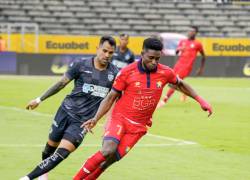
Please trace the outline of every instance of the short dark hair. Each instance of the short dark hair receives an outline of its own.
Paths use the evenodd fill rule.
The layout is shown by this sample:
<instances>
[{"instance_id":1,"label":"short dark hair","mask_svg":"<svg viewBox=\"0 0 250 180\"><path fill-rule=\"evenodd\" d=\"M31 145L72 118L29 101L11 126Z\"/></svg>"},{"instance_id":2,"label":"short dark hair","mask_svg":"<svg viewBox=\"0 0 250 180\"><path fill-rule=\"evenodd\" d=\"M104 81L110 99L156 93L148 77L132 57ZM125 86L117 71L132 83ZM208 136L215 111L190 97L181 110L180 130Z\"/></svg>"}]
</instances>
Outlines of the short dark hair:
<instances>
[{"instance_id":1,"label":"short dark hair","mask_svg":"<svg viewBox=\"0 0 250 180\"><path fill-rule=\"evenodd\" d=\"M143 43L143 50L147 50L149 49L153 50L162 51L163 47L163 46L162 42L157 38L152 37L145 39Z\"/></svg>"},{"instance_id":2,"label":"short dark hair","mask_svg":"<svg viewBox=\"0 0 250 180\"><path fill-rule=\"evenodd\" d=\"M196 26L191 26L192 29L196 29L194 30L198 33L199 32L199 28Z\"/></svg>"},{"instance_id":3,"label":"short dark hair","mask_svg":"<svg viewBox=\"0 0 250 180\"><path fill-rule=\"evenodd\" d=\"M129 34L123 33L122 33L118 36L123 37L128 37L129 39Z\"/></svg>"},{"instance_id":4,"label":"short dark hair","mask_svg":"<svg viewBox=\"0 0 250 180\"><path fill-rule=\"evenodd\" d=\"M105 35L107 36L102 36L99 43L99 47L101 44L102 46L104 42L108 41L108 43L112 46L116 48L116 43L115 39L111 36L109 36Z\"/></svg>"}]
</instances>

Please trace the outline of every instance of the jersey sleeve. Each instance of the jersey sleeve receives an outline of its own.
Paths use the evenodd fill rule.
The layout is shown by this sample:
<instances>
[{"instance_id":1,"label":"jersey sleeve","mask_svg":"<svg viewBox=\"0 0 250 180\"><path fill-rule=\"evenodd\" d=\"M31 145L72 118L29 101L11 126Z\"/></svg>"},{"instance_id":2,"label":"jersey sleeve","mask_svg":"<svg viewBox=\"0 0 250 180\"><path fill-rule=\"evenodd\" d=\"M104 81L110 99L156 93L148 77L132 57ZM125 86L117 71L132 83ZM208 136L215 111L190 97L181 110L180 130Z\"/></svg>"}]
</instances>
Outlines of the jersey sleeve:
<instances>
[{"instance_id":1,"label":"jersey sleeve","mask_svg":"<svg viewBox=\"0 0 250 180\"><path fill-rule=\"evenodd\" d=\"M125 90L126 86L126 73L124 73L121 69L117 75L114 81L112 89L116 91L120 92L124 90Z\"/></svg>"},{"instance_id":2,"label":"jersey sleeve","mask_svg":"<svg viewBox=\"0 0 250 180\"><path fill-rule=\"evenodd\" d=\"M69 66L68 70L65 72L65 75L71 80L77 78L79 76L80 62L72 62Z\"/></svg>"},{"instance_id":3,"label":"jersey sleeve","mask_svg":"<svg viewBox=\"0 0 250 180\"><path fill-rule=\"evenodd\" d=\"M178 77L172 69L171 69L167 72L168 82L168 83L175 84L177 84L179 80L179 78Z\"/></svg>"}]
</instances>

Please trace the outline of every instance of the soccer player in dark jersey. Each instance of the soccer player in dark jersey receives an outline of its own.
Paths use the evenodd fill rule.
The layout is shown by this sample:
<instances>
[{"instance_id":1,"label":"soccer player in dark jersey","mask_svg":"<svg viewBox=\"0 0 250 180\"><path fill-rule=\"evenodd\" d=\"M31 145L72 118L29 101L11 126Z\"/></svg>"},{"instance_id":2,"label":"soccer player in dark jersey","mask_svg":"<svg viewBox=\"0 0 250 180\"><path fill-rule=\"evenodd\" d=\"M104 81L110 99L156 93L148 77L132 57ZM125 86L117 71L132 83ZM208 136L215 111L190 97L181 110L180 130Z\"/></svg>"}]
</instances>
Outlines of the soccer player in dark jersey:
<instances>
[{"instance_id":1,"label":"soccer player in dark jersey","mask_svg":"<svg viewBox=\"0 0 250 180\"><path fill-rule=\"evenodd\" d=\"M159 39L155 38L146 38L143 43L143 49L140 60L131 64L120 70L113 85L112 89L102 102L95 116L91 119L83 123L82 127L86 128L87 131L91 131L98 121L110 108L115 101L114 110L113 108L111 119L106 127L101 150L97 152L89 158L73 178L75 180L85 180L96 179L108 166L124 157L132 147L136 144L139 139L147 133L147 126L152 126L151 118L160 99L162 91L165 85L169 83L182 92L196 100L200 105L203 110L208 111L210 116L212 113L212 107L192 89L190 85L189 85L179 78L172 69L159 63L163 46ZM121 97L117 100L120 95Z\"/></svg>"},{"instance_id":2,"label":"soccer player in dark jersey","mask_svg":"<svg viewBox=\"0 0 250 180\"><path fill-rule=\"evenodd\" d=\"M120 69L135 61L135 58L133 52L127 47L129 42L129 35L127 34L120 34L119 39L119 45L116 49L114 54L113 55L112 60L112 64L116 65L119 69Z\"/></svg>"},{"instance_id":3,"label":"soccer player in dark jersey","mask_svg":"<svg viewBox=\"0 0 250 180\"><path fill-rule=\"evenodd\" d=\"M94 117L101 102L111 89L114 80L118 72L117 67L110 63L113 54L115 50L116 44L114 38L109 36L103 36L100 40L99 46L97 50L96 56L90 59L81 59L80 61L71 63L69 68L60 81L55 84L40 97L34 100L30 101L26 108L29 109L35 109L42 101L55 94L65 87L70 81L74 80L74 87L71 93L65 97L55 116L50 132L48 141L42 154L43 161L30 173L21 179L24 180L28 180L33 179L46 173L55 167L80 145L85 135L83 128L80 127L82 123L89 119Z\"/></svg>"},{"instance_id":4,"label":"soccer player in dark jersey","mask_svg":"<svg viewBox=\"0 0 250 180\"><path fill-rule=\"evenodd\" d=\"M189 31L188 34L188 39L182 40L180 41L176 50L176 54L180 56L179 57L176 64L175 64L173 69L178 76L182 79L186 78L192 71L193 65L196 59L197 53L200 53L202 57L201 64L200 68L198 69L196 73L197 75L201 75L203 73L206 59L202 44L198 41L195 39L198 32L198 27L194 26L192 26ZM158 107L160 107L164 105L173 94L176 90L174 88L170 88L164 98L159 102ZM182 98L184 101L186 98L185 94Z\"/></svg>"}]
</instances>

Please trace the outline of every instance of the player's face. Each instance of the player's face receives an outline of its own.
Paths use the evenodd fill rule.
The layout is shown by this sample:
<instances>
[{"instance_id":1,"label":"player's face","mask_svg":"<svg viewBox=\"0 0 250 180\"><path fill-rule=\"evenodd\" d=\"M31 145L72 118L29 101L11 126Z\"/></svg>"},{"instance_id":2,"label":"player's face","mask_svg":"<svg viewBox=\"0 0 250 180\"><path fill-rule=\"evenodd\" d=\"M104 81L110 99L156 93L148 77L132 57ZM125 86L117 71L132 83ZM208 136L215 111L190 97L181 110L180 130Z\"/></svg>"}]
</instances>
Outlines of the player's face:
<instances>
[{"instance_id":1,"label":"player's face","mask_svg":"<svg viewBox=\"0 0 250 180\"><path fill-rule=\"evenodd\" d=\"M154 50L148 49L149 50L144 50L142 53L142 60L144 68L148 69L150 71L154 70L157 66L159 62L161 55L161 51Z\"/></svg>"},{"instance_id":2,"label":"player's face","mask_svg":"<svg viewBox=\"0 0 250 180\"><path fill-rule=\"evenodd\" d=\"M123 47L127 47L127 46L129 42L129 38L126 36L122 36L124 37L120 37L120 46Z\"/></svg>"},{"instance_id":3,"label":"player's face","mask_svg":"<svg viewBox=\"0 0 250 180\"><path fill-rule=\"evenodd\" d=\"M195 29L194 28L190 28L190 30L188 32L188 38L190 39L194 39L197 33Z\"/></svg>"},{"instance_id":4,"label":"player's face","mask_svg":"<svg viewBox=\"0 0 250 180\"><path fill-rule=\"evenodd\" d=\"M112 56L115 50L114 46L111 46L108 41L106 41L101 45L99 46L97 50L97 54L96 56L98 60L98 61L100 64L105 66L106 65L110 62Z\"/></svg>"}]
</instances>

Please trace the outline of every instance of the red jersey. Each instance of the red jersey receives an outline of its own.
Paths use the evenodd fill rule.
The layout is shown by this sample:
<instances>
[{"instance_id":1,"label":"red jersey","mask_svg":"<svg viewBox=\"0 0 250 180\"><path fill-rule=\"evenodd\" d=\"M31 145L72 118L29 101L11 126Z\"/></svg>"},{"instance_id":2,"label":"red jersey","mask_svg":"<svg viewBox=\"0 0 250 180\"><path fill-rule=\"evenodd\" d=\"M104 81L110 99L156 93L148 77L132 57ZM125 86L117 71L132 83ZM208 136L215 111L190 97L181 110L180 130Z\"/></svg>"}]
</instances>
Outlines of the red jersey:
<instances>
[{"instance_id":1,"label":"red jersey","mask_svg":"<svg viewBox=\"0 0 250 180\"><path fill-rule=\"evenodd\" d=\"M139 123L145 125L150 125L150 119L160 99L164 86L169 83L176 84L178 80L177 76L172 69L167 66L158 63L156 70L153 72L147 72L143 69L142 65L142 61L140 60L129 65L122 69L118 74L115 80L113 85L113 89L122 93L121 97L116 103L112 114L116 113L121 114L124 118L133 123Z\"/></svg>"},{"instance_id":2,"label":"red jersey","mask_svg":"<svg viewBox=\"0 0 250 180\"><path fill-rule=\"evenodd\" d=\"M180 57L179 57L177 62L175 66L179 66L187 68L191 70L194 62L196 58L198 52L202 52L203 51L203 47L201 43L199 41L195 40L185 39L180 41L178 46L177 49L178 50L180 51Z\"/></svg>"}]
</instances>

